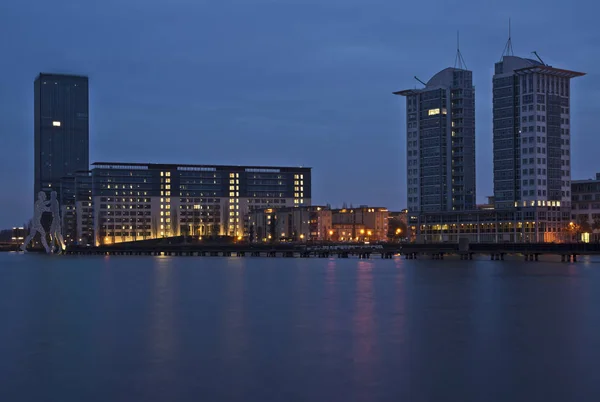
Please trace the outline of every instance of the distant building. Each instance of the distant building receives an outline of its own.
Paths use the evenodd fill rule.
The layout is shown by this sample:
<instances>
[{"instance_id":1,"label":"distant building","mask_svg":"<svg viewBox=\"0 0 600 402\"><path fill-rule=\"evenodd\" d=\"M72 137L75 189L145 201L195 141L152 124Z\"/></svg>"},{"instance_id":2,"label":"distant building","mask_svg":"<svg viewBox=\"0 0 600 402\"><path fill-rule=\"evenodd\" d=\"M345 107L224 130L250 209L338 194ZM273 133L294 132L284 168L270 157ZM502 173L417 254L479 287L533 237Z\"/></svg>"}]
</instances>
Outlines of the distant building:
<instances>
[{"instance_id":1,"label":"distant building","mask_svg":"<svg viewBox=\"0 0 600 402\"><path fill-rule=\"evenodd\" d=\"M63 237L66 245L95 245L94 211L93 207L92 180L91 171L80 171L62 178L60 184L60 199L62 222Z\"/></svg>"},{"instance_id":2,"label":"distant building","mask_svg":"<svg viewBox=\"0 0 600 402\"><path fill-rule=\"evenodd\" d=\"M321 206L301 206L299 207L277 207L262 209L254 209L249 211L247 215L247 221L245 237L253 242L284 241L298 241L302 242L323 241L328 240L329 233L332 229L332 212L327 207Z\"/></svg>"},{"instance_id":3,"label":"distant building","mask_svg":"<svg viewBox=\"0 0 600 402\"><path fill-rule=\"evenodd\" d=\"M237 237L245 236L244 218L250 210L271 207L283 207L306 206L311 204L311 168L244 166L194 165L124 163L98 162L92 165L91 175L93 183L92 191L93 219L97 244L103 244L181 235L208 236L223 235Z\"/></svg>"},{"instance_id":4,"label":"distant building","mask_svg":"<svg viewBox=\"0 0 600 402\"><path fill-rule=\"evenodd\" d=\"M571 182L571 221L577 225L578 231L583 241L600 242L600 173L597 172L595 180L576 180Z\"/></svg>"},{"instance_id":5,"label":"distant building","mask_svg":"<svg viewBox=\"0 0 600 402\"><path fill-rule=\"evenodd\" d=\"M27 233L24 227L13 227L12 229L11 242L14 244L21 244L25 241L24 240L27 235Z\"/></svg>"},{"instance_id":6,"label":"distant building","mask_svg":"<svg viewBox=\"0 0 600 402\"><path fill-rule=\"evenodd\" d=\"M461 211L474 209L476 201L475 152L475 89L472 82L472 72L466 69L446 68L438 73L427 82L425 88L399 91L394 94L406 96L407 146L407 193L408 209L410 213L446 211Z\"/></svg>"},{"instance_id":7,"label":"distant building","mask_svg":"<svg viewBox=\"0 0 600 402\"><path fill-rule=\"evenodd\" d=\"M388 240L388 225L389 211L385 208L377 207L361 206L357 208L332 209L332 231L330 234L330 240L345 242L363 241L378 242L383 242Z\"/></svg>"},{"instance_id":8,"label":"distant building","mask_svg":"<svg viewBox=\"0 0 600 402\"><path fill-rule=\"evenodd\" d=\"M495 209L495 205L494 196L488 196L487 199L488 199L487 203L477 205L477 209L487 210L491 210Z\"/></svg>"},{"instance_id":9,"label":"distant building","mask_svg":"<svg viewBox=\"0 0 600 402\"><path fill-rule=\"evenodd\" d=\"M34 200L40 190L48 192L54 190L59 191L61 178L78 171L89 169L89 115L88 92L88 78L84 76L40 73L34 83Z\"/></svg>"}]
</instances>

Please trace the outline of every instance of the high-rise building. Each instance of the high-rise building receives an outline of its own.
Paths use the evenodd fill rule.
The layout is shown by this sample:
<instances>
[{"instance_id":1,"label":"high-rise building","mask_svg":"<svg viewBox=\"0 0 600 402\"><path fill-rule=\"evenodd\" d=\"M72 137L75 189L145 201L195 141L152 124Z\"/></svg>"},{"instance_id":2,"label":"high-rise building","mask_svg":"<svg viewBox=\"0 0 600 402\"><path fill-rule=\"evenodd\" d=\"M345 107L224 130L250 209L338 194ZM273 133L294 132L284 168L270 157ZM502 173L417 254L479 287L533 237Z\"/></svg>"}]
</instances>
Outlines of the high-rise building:
<instances>
[{"instance_id":1,"label":"high-rise building","mask_svg":"<svg viewBox=\"0 0 600 402\"><path fill-rule=\"evenodd\" d=\"M501 61L495 64L495 73L493 77L493 129L494 163L494 193L496 210L518 207L550 206L562 209L567 219L571 196L570 121L570 79L584 75L583 73L555 68L544 64L541 60L533 60L505 54Z\"/></svg>"},{"instance_id":2,"label":"high-rise building","mask_svg":"<svg viewBox=\"0 0 600 402\"><path fill-rule=\"evenodd\" d=\"M40 73L34 83L34 199L39 191L60 191L60 179L75 172L89 169L89 135L88 78L83 76Z\"/></svg>"},{"instance_id":3,"label":"high-rise building","mask_svg":"<svg viewBox=\"0 0 600 402\"><path fill-rule=\"evenodd\" d=\"M393 93L406 97L407 151L407 201L408 209L411 213L470 210L476 208L475 159L475 92L472 82L472 71L460 68L446 68L432 77L422 89L409 89Z\"/></svg>"}]
</instances>

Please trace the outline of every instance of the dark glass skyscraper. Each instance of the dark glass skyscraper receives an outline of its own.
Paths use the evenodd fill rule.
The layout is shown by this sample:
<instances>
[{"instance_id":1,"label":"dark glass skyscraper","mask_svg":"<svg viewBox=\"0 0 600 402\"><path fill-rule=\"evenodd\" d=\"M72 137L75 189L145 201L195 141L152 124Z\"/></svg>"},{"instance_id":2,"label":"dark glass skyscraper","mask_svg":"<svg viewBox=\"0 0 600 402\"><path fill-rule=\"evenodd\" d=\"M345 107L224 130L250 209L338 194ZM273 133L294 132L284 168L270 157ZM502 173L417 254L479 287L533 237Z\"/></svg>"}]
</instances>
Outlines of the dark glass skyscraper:
<instances>
[{"instance_id":1,"label":"dark glass skyscraper","mask_svg":"<svg viewBox=\"0 0 600 402\"><path fill-rule=\"evenodd\" d=\"M89 118L88 95L88 78L84 76L40 73L34 83L34 189L34 199L39 191L59 191L61 178L77 171L84 171L89 169Z\"/></svg>"}]
</instances>

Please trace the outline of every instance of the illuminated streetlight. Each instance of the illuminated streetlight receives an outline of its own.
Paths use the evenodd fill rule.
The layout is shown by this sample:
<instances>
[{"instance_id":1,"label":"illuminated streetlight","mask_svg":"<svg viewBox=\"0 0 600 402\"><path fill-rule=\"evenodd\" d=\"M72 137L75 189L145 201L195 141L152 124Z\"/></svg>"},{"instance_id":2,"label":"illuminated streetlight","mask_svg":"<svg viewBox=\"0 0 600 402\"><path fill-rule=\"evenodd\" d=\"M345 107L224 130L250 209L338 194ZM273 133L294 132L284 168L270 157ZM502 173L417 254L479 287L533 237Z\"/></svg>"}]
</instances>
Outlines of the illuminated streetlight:
<instances>
[{"instance_id":1,"label":"illuminated streetlight","mask_svg":"<svg viewBox=\"0 0 600 402\"><path fill-rule=\"evenodd\" d=\"M360 231L361 234L364 234L365 232L364 228L363 230L362 228Z\"/></svg>"},{"instance_id":2,"label":"illuminated streetlight","mask_svg":"<svg viewBox=\"0 0 600 402\"><path fill-rule=\"evenodd\" d=\"M396 229L396 234L400 234L401 233L401 229L399 228Z\"/></svg>"},{"instance_id":3,"label":"illuminated streetlight","mask_svg":"<svg viewBox=\"0 0 600 402\"><path fill-rule=\"evenodd\" d=\"M370 230L367 232L368 236L371 236L372 234L372 233Z\"/></svg>"}]
</instances>

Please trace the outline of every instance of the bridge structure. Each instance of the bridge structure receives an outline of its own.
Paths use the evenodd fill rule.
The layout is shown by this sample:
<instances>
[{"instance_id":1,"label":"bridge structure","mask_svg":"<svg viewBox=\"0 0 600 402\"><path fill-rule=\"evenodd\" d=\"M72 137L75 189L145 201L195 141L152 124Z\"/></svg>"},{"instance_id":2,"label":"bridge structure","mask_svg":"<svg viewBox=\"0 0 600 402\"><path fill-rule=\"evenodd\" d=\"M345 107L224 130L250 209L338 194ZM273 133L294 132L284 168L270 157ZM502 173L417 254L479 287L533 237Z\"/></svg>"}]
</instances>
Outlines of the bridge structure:
<instances>
[{"instance_id":1,"label":"bridge structure","mask_svg":"<svg viewBox=\"0 0 600 402\"><path fill-rule=\"evenodd\" d=\"M420 244L413 243L403 245L401 252L407 259L413 259L419 256L429 256L434 259L442 259L446 256L451 255L457 255L462 259L470 260L475 255L489 255L491 260L504 260L504 256L511 255L522 256L525 261L538 261L540 256L545 255L556 255L561 256L561 260L566 262L571 261L576 262L579 255L600 255L600 244L596 243L591 244L589 243L475 243L463 245L454 243L442 243Z\"/></svg>"},{"instance_id":2,"label":"bridge structure","mask_svg":"<svg viewBox=\"0 0 600 402\"><path fill-rule=\"evenodd\" d=\"M547 255L560 256L562 261L577 261L577 257L583 255L600 255L600 243L443 243L399 243L363 244L335 243L284 243L208 242L187 239L183 237L170 238L131 242L117 243L95 247L69 246L64 253L68 255L120 255L185 256L211 257L220 256L256 257L317 258L357 258L362 259L375 258L390 259L396 256L403 256L407 259L425 258L440 259L447 257L457 257L463 260L470 260L477 256L488 256L492 260L504 260L506 255L521 258L527 261L538 261L540 256ZM7 245L11 251L16 251L13 245Z\"/></svg>"},{"instance_id":3,"label":"bridge structure","mask_svg":"<svg viewBox=\"0 0 600 402\"><path fill-rule=\"evenodd\" d=\"M395 255L400 255L401 249L399 244L381 245L345 244L312 245L288 243L274 244L257 244L249 243L217 244L157 242L142 244L130 243L121 243L96 247L68 247L64 254L71 255L132 255L171 256L186 256L211 257L222 256L229 257L233 256L242 257L264 257L309 258L313 257L322 258L328 258L332 257L345 258L355 257L361 259L377 258L390 259Z\"/></svg>"}]
</instances>

